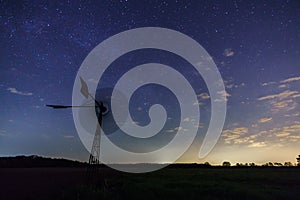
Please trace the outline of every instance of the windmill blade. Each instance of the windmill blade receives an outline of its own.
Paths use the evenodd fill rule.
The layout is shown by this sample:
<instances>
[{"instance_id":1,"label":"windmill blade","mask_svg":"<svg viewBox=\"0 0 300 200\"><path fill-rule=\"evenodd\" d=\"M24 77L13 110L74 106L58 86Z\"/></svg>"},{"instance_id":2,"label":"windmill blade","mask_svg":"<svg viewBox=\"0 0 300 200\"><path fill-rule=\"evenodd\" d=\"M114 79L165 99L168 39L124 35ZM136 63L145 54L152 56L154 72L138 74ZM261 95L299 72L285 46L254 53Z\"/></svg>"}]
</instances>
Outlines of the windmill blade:
<instances>
[{"instance_id":1,"label":"windmill blade","mask_svg":"<svg viewBox=\"0 0 300 200\"><path fill-rule=\"evenodd\" d=\"M54 109L61 109L72 108L76 108L89 107L98 107L96 105L94 106L93 105L87 106L72 106L66 105L68 106L64 105L48 105L48 104L45 106L50 107Z\"/></svg>"},{"instance_id":2,"label":"windmill blade","mask_svg":"<svg viewBox=\"0 0 300 200\"><path fill-rule=\"evenodd\" d=\"M45 106L50 107L54 109L60 109L71 108L72 106L58 105L47 105Z\"/></svg>"},{"instance_id":3,"label":"windmill blade","mask_svg":"<svg viewBox=\"0 0 300 200\"><path fill-rule=\"evenodd\" d=\"M80 75L81 86L81 90L80 91L85 98L88 98L89 94L88 87L86 83L82 77Z\"/></svg>"}]
</instances>

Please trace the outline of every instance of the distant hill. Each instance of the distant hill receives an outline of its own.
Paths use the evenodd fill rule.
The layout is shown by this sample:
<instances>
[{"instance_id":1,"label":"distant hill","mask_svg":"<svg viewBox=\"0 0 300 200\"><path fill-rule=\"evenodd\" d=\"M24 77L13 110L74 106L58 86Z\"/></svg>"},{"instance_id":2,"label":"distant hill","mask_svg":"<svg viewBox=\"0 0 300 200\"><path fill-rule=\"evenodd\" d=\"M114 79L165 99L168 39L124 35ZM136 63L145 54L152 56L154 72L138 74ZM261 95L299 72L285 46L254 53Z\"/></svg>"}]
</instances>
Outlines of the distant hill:
<instances>
[{"instance_id":1,"label":"distant hill","mask_svg":"<svg viewBox=\"0 0 300 200\"><path fill-rule=\"evenodd\" d=\"M25 156L21 155L23 156L7 157L0 157L0 168L24 168L45 167L85 167L89 165L88 163L84 162L74 161L66 159L60 158L48 158L40 156L35 155ZM167 167L170 168L189 168L204 167L207 165L199 164L172 164ZM128 166L145 165L152 165L150 164L142 163L140 164L124 164ZM101 164L98 166L102 167L106 167L105 165ZM158 164L151 164L154 165L160 165Z\"/></svg>"},{"instance_id":2,"label":"distant hill","mask_svg":"<svg viewBox=\"0 0 300 200\"><path fill-rule=\"evenodd\" d=\"M52 158L47 158L35 155L30 155L32 156L26 156L6 157L0 157L0 168L19 168L46 167L83 167L89 165L86 163L64 159Z\"/></svg>"},{"instance_id":3,"label":"distant hill","mask_svg":"<svg viewBox=\"0 0 300 200\"><path fill-rule=\"evenodd\" d=\"M40 156L34 155L29 156L25 156L21 155L23 156L7 157L0 157L0 168L24 168L45 167L85 167L89 165L88 163L84 162L74 161L66 159L60 158L48 158ZM189 164L172 164L166 167L171 168L194 168L211 167L209 166L204 164L200 164L193 163ZM145 165L160 165L158 164L150 164L142 163L140 164L127 164L128 166ZM105 165L101 164L98 166L102 167L106 167Z\"/></svg>"},{"instance_id":4,"label":"distant hill","mask_svg":"<svg viewBox=\"0 0 300 200\"><path fill-rule=\"evenodd\" d=\"M35 155L27 156L23 156L7 157L0 157L0 168L24 168L47 167L86 167L90 165L85 162L74 161L62 158L48 158L40 156ZM228 168L228 166L212 166L208 163L200 164L202 163L174 163L165 167L170 168ZM296 167L292 165L287 166L287 165L261 165L262 166L256 165L236 165L234 166L230 166L230 168L254 168L261 167L259 168L268 167ZM146 165L159 165L161 164L140 163L138 164L114 164L117 165L122 165L130 167L134 167ZM106 168L107 166L103 164L99 164L99 167L103 167Z\"/></svg>"}]
</instances>

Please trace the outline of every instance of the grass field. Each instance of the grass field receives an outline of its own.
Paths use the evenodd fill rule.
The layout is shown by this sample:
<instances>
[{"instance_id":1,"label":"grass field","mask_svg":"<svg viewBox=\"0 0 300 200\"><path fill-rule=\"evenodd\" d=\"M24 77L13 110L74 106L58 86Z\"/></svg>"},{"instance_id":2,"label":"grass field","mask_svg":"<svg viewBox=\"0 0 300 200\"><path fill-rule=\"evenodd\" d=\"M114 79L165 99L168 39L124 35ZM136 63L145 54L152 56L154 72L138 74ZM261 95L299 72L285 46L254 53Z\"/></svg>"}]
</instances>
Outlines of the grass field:
<instances>
[{"instance_id":1,"label":"grass field","mask_svg":"<svg viewBox=\"0 0 300 200\"><path fill-rule=\"evenodd\" d=\"M133 175L127 175L125 179L126 183L124 188L125 190L125 196L130 199L209 199L299 199L300 195L300 169L292 168L218 168L201 168L199 169L167 169L149 174Z\"/></svg>"},{"instance_id":2,"label":"grass field","mask_svg":"<svg viewBox=\"0 0 300 200\"><path fill-rule=\"evenodd\" d=\"M261 168L239 168L231 167L229 168L214 167L210 168L167 168L152 173L138 174L118 173L109 169L102 170L102 175L110 185L117 185L107 189L96 185L91 186L85 183L85 169L81 168L58 168L0 169L0 174L1 180L0 184L1 190L0 199L102 199L299 199L300 195L300 168L291 167L287 168L283 167Z\"/></svg>"}]
</instances>

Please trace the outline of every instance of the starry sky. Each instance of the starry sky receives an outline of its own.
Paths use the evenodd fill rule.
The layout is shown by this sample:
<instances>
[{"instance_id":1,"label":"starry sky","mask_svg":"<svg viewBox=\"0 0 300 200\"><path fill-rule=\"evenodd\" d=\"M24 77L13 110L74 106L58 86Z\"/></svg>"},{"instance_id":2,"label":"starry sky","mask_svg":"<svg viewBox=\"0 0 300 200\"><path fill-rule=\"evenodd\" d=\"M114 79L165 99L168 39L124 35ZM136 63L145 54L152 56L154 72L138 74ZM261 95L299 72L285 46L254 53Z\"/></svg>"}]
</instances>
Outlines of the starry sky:
<instances>
[{"instance_id":1,"label":"starry sky","mask_svg":"<svg viewBox=\"0 0 300 200\"><path fill-rule=\"evenodd\" d=\"M255 162L261 164L269 161L276 162L290 161L295 164L295 159L300 152L300 18L300 1L294 1L180 1L122 1L93 2L75 1L51 1L47 2L33 1L14 2L0 1L0 127L0 156L6 156L35 154L53 157L62 157L77 160L86 161L89 154L82 144L77 134L72 117L72 110L53 110L44 106L49 103L71 105L73 84L78 70L84 59L93 48L106 39L120 32L139 27L164 27L184 33L201 44L212 57L222 76L226 89L224 98L227 102L227 116L222 134L216 146L210 154L201 161L198 157L198 152L210 120L210 96L202 79L195 75L195 71L185 62L168 53L154 50L130 52L115 61L100 82L107 86L113 86L122 73L134 66L153 61L166 64L178 69L190 82L198 96L201 113L200 128L197 136L191 148L177 162L209 162L215 164L228 160L233 163L240 162ZM148 119L142 110L147 110L153 101L162 101L162 105L168 107L167 102L173 102L172 94L156 85L151 87L147 86L143 88L135 95L131 111L137 110L133 116L137 123L146 124ZM167 139L172 138L178 124L176 120L167 124L164 130ZM164 144L160 138L154 146L147 145L147 149ZM171 114L178 115L177 109L172 109ZM155 98L150 95L158 91ZM174 100L172 107L179 103Z\"/></svg>"}]
</instances>

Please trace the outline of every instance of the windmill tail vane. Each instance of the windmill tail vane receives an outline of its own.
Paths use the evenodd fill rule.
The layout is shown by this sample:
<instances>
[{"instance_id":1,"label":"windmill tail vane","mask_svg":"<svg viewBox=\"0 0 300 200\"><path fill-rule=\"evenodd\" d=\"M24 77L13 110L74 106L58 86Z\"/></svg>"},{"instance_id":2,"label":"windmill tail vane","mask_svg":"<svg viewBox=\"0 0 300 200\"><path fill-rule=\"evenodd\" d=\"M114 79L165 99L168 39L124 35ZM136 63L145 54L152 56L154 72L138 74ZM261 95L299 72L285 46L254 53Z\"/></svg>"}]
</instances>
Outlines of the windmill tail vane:
<instances>
[{"instance_id":1,"label":"windmill tail vane","mask_svg":"<svg viewBox=\"0 0 300 200\"><path fill-rule=\"evenodd\" d=\"M82 77L80 75L81 86L81 90L80 91L82 95L86 98L87 98L91 95L90 94L88 90L88 87L86 83Z\"/></svg>"}]
</instances>

